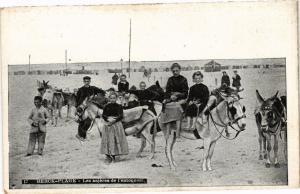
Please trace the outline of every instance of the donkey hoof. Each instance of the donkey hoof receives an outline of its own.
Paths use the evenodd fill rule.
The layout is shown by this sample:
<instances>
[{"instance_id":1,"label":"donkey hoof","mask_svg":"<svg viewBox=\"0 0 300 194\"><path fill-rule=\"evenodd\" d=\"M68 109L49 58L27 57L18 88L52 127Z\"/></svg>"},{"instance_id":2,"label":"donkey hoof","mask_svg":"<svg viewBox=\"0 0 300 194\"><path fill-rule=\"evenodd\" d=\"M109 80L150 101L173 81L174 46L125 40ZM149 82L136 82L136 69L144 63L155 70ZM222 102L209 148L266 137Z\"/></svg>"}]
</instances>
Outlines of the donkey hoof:
<instances>
[{"instance_id":1,"label":"donkey hoof","mask_svg":"<svg viewBox=\"0 0 300 194\"><path fill-rule=\"evenodd\" d=\"M270 168L271 164L270 163L266 163L265 166L266 168Z\"/></svg>"},{"instance_id":2,"label":"donkey hoof","mask_svg":"<svg viewBox=\"0 0 300 194\"><path fill-rule=\"evenodd\" d=\"M139 153L138 155L137 153L136 158L142 158L142 157Z\"/></svg>"},{"instance_id":3,"label":"donkey hoof","mask_svg":"<svg viewBox=\"0 0 300 194\"><path fill-rule=\"evenodd\" d=\"M259 155L259 160L263 160L263 156L261 155Z\"/></svg>"},{"instance_id":4,"label":"donkey hoof","mask_svg":"<svg viewBox=\"0 0 300 194\"><path fill-rule=\"evenodd\" d=\"M280 165L281 164L277 163L273 166L275 166L275 168L280 168Z\"/></svg>"}]
</instances>

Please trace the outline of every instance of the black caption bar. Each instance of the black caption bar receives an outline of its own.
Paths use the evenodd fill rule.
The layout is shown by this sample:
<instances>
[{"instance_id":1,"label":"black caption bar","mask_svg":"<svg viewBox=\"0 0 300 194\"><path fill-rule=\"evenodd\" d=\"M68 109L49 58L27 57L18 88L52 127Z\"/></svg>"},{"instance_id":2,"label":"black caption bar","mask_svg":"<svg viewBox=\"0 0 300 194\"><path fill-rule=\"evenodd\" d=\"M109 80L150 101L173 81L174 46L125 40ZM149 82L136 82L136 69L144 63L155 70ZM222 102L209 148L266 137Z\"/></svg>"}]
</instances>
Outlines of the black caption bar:
<instances>
[{"instance_id":1,"label":"black caption bar","mask_svg":"<svg viewBox=\"0 0 300 194\"><path fill-rule=\"evenodd\" d=\"M22 184L147 184L147 179L139 178L107 178L99 179L89 178L87 179L24 179L22 180Z\"/></svg>"}]
</instances>

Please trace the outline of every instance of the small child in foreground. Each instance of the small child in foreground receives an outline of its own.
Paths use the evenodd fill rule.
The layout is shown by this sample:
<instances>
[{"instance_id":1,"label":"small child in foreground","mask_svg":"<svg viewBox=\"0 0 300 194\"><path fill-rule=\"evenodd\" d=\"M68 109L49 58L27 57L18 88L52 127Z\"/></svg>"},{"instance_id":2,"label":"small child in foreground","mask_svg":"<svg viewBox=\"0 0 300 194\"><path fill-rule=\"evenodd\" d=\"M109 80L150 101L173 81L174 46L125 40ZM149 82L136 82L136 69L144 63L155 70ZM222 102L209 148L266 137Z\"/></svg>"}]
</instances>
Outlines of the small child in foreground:
<instances>
[{"instance_id":1,"label":"small child in foreground","mask_svg":"<svg viewBox=\"0 0 300 194\"><path fill-rule=\"evenodd\" d=\"M31 128L29 138L29 142L26 156L30 156L33 154L35 147L36 142L38 142L38 154L41 155L43 154L44 144L45 144L46 132L46 125L49 121L50 120L50 116L48 112L42 105L42 97L40 96L35 96L34 98L34 102L35 108L32 109L28 118L28 121L31 126Z\"/></svg>"}]
</instances>

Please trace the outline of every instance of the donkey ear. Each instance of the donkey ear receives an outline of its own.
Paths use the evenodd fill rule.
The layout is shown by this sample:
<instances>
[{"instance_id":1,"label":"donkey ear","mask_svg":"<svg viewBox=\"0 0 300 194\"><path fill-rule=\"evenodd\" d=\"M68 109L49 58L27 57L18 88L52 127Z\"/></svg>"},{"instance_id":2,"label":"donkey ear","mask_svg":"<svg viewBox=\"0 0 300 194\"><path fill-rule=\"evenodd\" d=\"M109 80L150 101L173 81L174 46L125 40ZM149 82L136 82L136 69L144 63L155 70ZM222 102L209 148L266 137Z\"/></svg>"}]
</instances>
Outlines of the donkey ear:
<instances>
[{"instance_id":1,"label":"donkey ear","mask_svg":"<svg viewBox=\"0 0 300 194\"><path fill-rule=\"evenodd\" d=\"M257 89L256 91L256 95L259 102L261 104L265 101L259 93Z\"/></svg>"},{"instance_id":2,"label":"donkey ear","mask_svg":"<svg viewBox=\"0 0 300 194\"><path fill-rule=\"evenodd\" d=\"M157 81L155 82L156 86L160 87L159 81Z\"/></svg>"},{"instance_id":3,"label":"donkey ear","mask_svg":"<svg viewBox=\"0 0 300 194\"><path fill-rule=\"evenodd\" d=\"M271 98L272 100L276 99L279 92L278 90L275 95Z\"/></svg>"}]
</instances>

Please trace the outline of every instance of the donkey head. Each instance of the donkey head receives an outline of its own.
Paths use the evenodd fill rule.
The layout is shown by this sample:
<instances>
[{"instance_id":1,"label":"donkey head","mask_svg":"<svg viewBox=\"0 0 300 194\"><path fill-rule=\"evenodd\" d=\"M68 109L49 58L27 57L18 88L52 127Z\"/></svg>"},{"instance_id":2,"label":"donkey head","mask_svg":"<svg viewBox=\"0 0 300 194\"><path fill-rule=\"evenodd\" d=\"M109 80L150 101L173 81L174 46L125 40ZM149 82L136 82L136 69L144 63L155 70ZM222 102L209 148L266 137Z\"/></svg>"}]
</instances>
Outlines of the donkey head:
<instances>
[{"instance_id":1,"label":"donkey head","mask_svg":"<svg viewBox=\"0 0 300 194\"><path fill-rule=\"evenodd\" d=\"M277 90L276 94L269 98L265 100L260 94L257 89L256 91L256 95L258 102L260 106L259 116L261 121L260 120L261 129L264 131L268 131L270 126L271 128L278 120L280 116L279 117L280 106L278 97L277 99L278 92Z\"/></svg>"}]
</instances>

